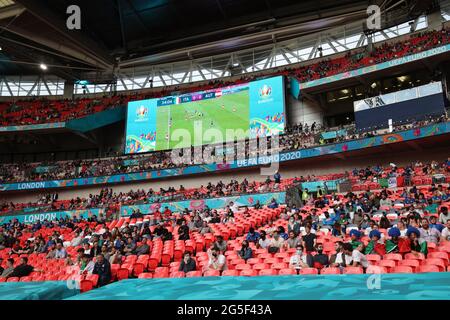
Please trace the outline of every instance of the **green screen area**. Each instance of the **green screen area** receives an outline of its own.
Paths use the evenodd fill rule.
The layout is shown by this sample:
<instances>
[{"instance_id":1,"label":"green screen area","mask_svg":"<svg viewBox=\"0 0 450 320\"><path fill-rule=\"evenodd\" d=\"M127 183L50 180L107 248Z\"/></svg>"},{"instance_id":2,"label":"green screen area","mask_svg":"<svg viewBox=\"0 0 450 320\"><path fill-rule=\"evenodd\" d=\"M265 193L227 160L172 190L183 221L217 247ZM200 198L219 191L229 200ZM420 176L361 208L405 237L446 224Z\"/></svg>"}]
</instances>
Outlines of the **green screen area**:
<instances>
[{"instance_id":1,"label":"green screen area","mask_svg":"<svg viewBox=\"0 0 450 320\"><path fill-rule=\"evenodd\" d=\"M235 138L242 139L248 137L249 119L249 91L247 87L246 89L239 92L224 95L218 98L158 107L157 112L157 125L156 150L172 149L176 147L187 147L191 145L198 146L204 144L202 141L202 135L194 135L194 126L201 122L202 132L210 128L220 129L225 140L225 134L227 129L242 129L245 134L237 134ZM188 131L191 137L192 141L184 143L180 146L180 141L172 141L172 133L178 129L184 129Z\"/></svg>"}]
</instances>

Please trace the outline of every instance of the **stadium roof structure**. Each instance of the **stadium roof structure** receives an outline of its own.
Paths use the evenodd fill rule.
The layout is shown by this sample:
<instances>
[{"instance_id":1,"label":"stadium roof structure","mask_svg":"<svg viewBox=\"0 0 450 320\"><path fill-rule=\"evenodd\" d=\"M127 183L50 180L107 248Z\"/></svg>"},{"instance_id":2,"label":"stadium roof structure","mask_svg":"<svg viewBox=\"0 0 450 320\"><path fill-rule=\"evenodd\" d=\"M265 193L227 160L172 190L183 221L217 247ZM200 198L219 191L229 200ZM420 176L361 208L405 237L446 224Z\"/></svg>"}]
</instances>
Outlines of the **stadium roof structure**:
<instances>
[{"instance_id":1,"label":"stadium roof structure","mask_svg":"<svg viewBox=\"0 0 450 320\"><path fill-rule=\"evenodd\" d=\"M377 3L387 18L382 20L383 28L416 19L434 4L432 0L243 0L155 0L151 1L131 0L13 0L0 0L0 71L2 75L38 75L42 73L38 66L43 62L51 68L51 74L67 80L92 79L112 80L118 71L180 61L187 61L238 50L277 43L327 30L353 22L363 23L367 16L367 6ZM75 4L81 8L81 30L70 30L66 27L67 7Z\"/></svg>"}]
</instances>

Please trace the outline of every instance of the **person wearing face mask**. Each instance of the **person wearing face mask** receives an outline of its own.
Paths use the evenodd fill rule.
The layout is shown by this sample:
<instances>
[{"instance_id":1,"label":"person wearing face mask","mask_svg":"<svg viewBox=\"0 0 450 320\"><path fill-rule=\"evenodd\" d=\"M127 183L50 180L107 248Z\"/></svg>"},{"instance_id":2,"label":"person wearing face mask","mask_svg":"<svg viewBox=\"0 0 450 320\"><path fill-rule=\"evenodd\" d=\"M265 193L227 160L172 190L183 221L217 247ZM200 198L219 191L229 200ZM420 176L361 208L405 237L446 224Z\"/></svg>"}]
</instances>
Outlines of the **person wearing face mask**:
<instances>
[{"instance_id":1,"label":"person wearing face mask","mask_svg":"<svg viewBox=\"0 0 450 320\"><path fill-rule=\"evenodd\" d=\"M256 245L257 248L267 249L270 244L270 240L267 238L266 233L263 229L260 234L260 237Z\"/></svg>"},{"instance_id":2,"label":"person wearing face mask","mask_svg":"<svg viewBox=\"0 0 450 320\"><path fill-rule=\"evenodd\" d=\"M329 264L329 259L328 255L324 254L323 251L323 244L320 243L316 245L316 255L313 256L313 266L318 269L321 269L328 266Z\"/></svg>"},{"instance_id":3,"label":"person wearing face mask","mask_svg":"<svg viewBox=\"0 0 450 320\"><path fill-rule=\"evenodd\" d=\"M304 249L302 245L298 245L296 249L296 252L291 256L289 264L290 268L297 270L297 275L301 269L304 268L313 267L313 259L311 255L309 254L304 253Z\"/></svg>"},{"instance_id":4,"label":"person wearing face mask","mask_svg":"<svg viewBox=\"0 0 450 320\"><path fill-rule=\"evenodd\" d=\"M289 220L288 227L288 232L290 235L291 231L294 232L295 236L297 236L300 232L300 228L301 226L299 222L296 222L293 216L291 216Z\"/></svg>"},{"instance_id":5,"label":"person wearing face mask","mask_svg":"<svg viewBox=\"0 0 450 320\"><path fill-rule=\"evenodd\" d=\"M244 240L242 243L242 247L241 248L238 252L238 255L243 259L247 261L248 259L252 258L253 252L249 245L248 241Z\"/></svg>"}]
</instances>

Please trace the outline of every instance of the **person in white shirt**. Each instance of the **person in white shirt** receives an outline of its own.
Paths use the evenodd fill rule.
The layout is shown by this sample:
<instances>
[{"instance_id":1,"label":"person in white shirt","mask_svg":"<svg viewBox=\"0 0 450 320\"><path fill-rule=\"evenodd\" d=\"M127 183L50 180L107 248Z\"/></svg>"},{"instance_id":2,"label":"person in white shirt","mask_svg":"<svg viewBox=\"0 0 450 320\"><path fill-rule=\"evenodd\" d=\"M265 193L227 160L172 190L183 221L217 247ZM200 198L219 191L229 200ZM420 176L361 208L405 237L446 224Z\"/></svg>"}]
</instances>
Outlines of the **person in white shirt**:
<instances>
[{"instance_id":1,"label":"person in white shirt","mask_svg":"<svg viewBox=\"0 0 450 320\"><path fill-rule=\"evenodd\" d=\"M95 264L91 258L90 255L84 254L81 261L79 266L80 268L79 274L92 274Z\"/></svg>"},{"instance_id":2,"label":"person in white shirt","mask_svg":"<svg viewBox=\"0 0 450 320\"><path fill-rule=\"evenodd\" d=\"M352 257L352 262L351 266L360 266L364 268L364 269L368 267L368 261L365 255L361 252L363 248L363 245L358 246L357 248L353 250L353 246L349 243L345 243L343 246L344 251L345 255L348 255Z\"/></svg>"},{"instance_id":3,"label":"person in white shirt","mask_svg":"<svg viewBox=\"0 0 450 320\"><path fill-rule=\"evenodd\" d=\"M312 260L312 256L304 253L304 249L302 245L297 245L296 249L296 253L290 257L289 267L294 269L297 270L297 274L303 268L305 268L312 267L313 263Z\"/></svg>"},{"instance_id":4,"label":"person in white shirt","mask_svg":"<svg viewBox=\"0 0 450 320\"><path fill-rule=\"evenodd\" d=\"M55 251L55 259L63 259L67 258L67 253L62 244L63 243L57 243Z\"/></svg>"},{"instance_id":5,"label":"person in white shirt","mask_svg":"<svg viewBox=\"0 0 450 320\"><path fill-rule=\"evenodd\" d=\"M450 241L450 220L447 220L446 224L446 228L443 229L441 233L441 241Z\"/></svg>"},{"instance_id":6,"label":"person in white shirt","mask_svg":"<svg viewBox=\"0 0 450 320\"><path fill-rule=\"evenodd\" d=\"M208 270L217 270L221 271L226 270L227 266L226 265L226 259L224 255L220 253L219 249L215 247L211 251L211 255L210 253L208 264L207 264L205 269Z\"/></svg>"},{"instance_id":7,"label":"person in white shirt","mask_svg":"<svg viewBox=\"0 0 450 320\"><path fill-rule=\"evenodd\" d=\"M266 232L264 230L260 232L260 237L257 243L257 247L260 248L267 249L270 244L270 242L271 240L267 238Z\"/></svg>"},{"instance_id":8,"label":"person in white shirt","mask_svg":"<svg viewBox=\"0 0 450 320\"><path fill-rule=\"evenodd\" d=\"M232 202L231 201L229 206L230 208L233 212L234 213L238 212L239 211L239 207L236 203Z\"/></svg>"}]
</instances>

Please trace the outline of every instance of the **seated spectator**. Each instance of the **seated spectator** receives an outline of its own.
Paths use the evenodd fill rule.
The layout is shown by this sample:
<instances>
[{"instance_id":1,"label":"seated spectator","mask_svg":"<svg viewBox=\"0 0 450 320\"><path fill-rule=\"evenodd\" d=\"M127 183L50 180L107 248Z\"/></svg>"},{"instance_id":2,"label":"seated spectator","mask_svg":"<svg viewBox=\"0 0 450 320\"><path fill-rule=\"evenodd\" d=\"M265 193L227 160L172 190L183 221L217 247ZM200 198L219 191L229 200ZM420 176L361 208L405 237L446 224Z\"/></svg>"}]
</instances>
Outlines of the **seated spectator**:
<instances>
[{"instance_id":1,"label":"seated spectator","mask_svg":"<svg viewBox=\"0 0 450 320\"><path fill-rule=\"evenodd\" d=\"M196 269L196 262L195 260L191 258L191 253L187 251L186 251L183 256L183 258L181 262L180 261L179 271L182 271L186 273L191 271L195 271Z\"/></svg>"},{"instance_id":2,"label":"seated spectator","mask_svg":"<svg viewBox=\"0 0 450 320\"><path fill-rule=\"evenodd\" d=\"M440 237L441 235L438 229L434 228L430 228L428 220L429 219L423 218L421 222L423 226L419 229L420 233L420 238L424 240L424 241L431 242L437 244L439 243Z\"/></svg>"},{"instance_id":3,"label":"seated spectator","mask_svg":"<svg viewBox=\"0 0 450 320\"><path fill-rule=\"evenodd\" d=\"M289 267L294 269L297 270L297 274L303 268L313 267L313 256L304 252L304 248L301 244L296 247L296 251L295 254L290 257Z\"/></svg>"},{"instance_id":4,"label":"seated spectator","mask_svg":"<svg viewBox=\"0 0 450 320\"><path fill-rule=\"evenodd\" d=\"M226 270L227 266L226 265L226 259L224 255L222 254L220 249L216 247L213 247L210 254L208 263L206 266L205 271L210 270L217 270L221 271Z\"/></svg>"},{"instance_id":5,"label":"seated spectator","mask_svg":"<svg viewBox=\"0 0 450 320\"><path fill-rule=\"evenodd\" d=\"M267 238L266 233L263 229L260 234L260 237L256 245L257 248L267 249L270 244L270 239Z\"/></svg>"},{"instance_id":6,"label":"seated spectator","mask_svg":"<svg viewBox=\"0 0 450 320\"><path fill-rule=\"evenodd\" d=\"M352 246L354 249L360 246L362 243L359 241L361 236L361 232L360 231L356 229L351 229L349 233L351 241L350 242Z\"/></svg>"},{"instance_id":7,"label":"seated spectator","mask_svg":"<svg viewBox=\"0 0 450 320\"><path fill-rule=\"evenodd\" d=\"M362 252L364 250L364 246L360 245L358 248L354 249L350 243L344 243L343 248L344 254L347 256L351 256L352 263L351 266L361 266L364 270L369 266L368 261L366 257Z\"/></svg>"},{"instance_id":8,"label":"seated spectator","mask_svg":"<svg viewBox=\"0 0 450 320\"><path fill-rule=\"evenodd\" d=\"M319 243L316 246L316 253L313 257L313 266L318 269L321 269L328 266L329 264L329 260L328 255L324 254L323 251L323 244Z\"/></svg>"},{"instance_id":9,"label":"seated spectator","mask_svg":"<svg viewBox=\"0 0 450 320\"><path fill-rule=\"evenodd\" d=\"M289 234L289 238L285 241L287 248L297 248L298 245L301 244L301 240L295 235L294 231L290 231Z\"/></svg>"},{"instance_id":10,"label":"seated spectator","mask_svg":"<svg viewBox=\"0 0 450 320\"><path fill-rule=\"evenodd\" d=\"M444 225L446 224L449 219L450 221L450 216L448 212L448 207L444 206L443 205L440 209L439 219L439 223L440 223Z\"/></svg>"},{"instance_id":11,"label":"seated spectator","mask_svg":"<svg viewBox=\"0 0 450 320\"><path fill-rule=\"evenodd\" d=\"M67 253L65 249L62 244L63 243L57 243L55 251L55 255L54 258L59 259L63 259L67 258Z\"/></svg>"},{"instance_id":12,"label":"seated spectator","mask_svg":"<svg viewBox=\"0 0 450 320\"><path fill-rule=\"evenodd\" d=\"M111 268L110 263L106 260L102 254L100 254L96 257L96 261L92 272L93 274L97 274L99 276L97 285L100 287L108 284L111 280Z\"/></svg>"},{"instance_id":13,"label":"seated spectator","mask_svg":"<svg viewBox=\"0 0 450 320\"><path fill-rule=\"evenodd\" d=\"M393 227L388 230L388 236L391 238L387 240L386 239L385 248L386 253L398 253L399 251L399 239L401 235L401 233L399 229L395 227Z\"/></svg>"},{"instance_id":14,"label":"seated spectator","mask_svg":"<svg viewBox=\"0 0 450 320\"><path fill-rule=\"evenodd\" d=\"M381 256L385 256L383 255L386 254L386 248L384 243L381 239L381 232L377 230L372 230L369 235L370 240L368 244L365 249L365 254L377 254Z\"/></svg>"},{"instance_id":15,"label":"seated spectator","mask_svg":"<svg viewBox=\"0 0 450 320\"><path fill-rule=\"evenodd\" d=\"M146 238L143 238L140 245L135 248L134 254L138 256L143 255L149 254L150 250L150 246L148 245L147 240Z\"/></svg>"},{"instance_id":16,"label":"seated spectator","mask_svg":"<svg viewBox=\"0 0 450 320\"><path fill-rule=\"evenodd\" d=\"M336 253L331 256L330 261L330 265L333 267L338 267L343 268L352 264L352 256L350 255L346 255L344 249L344 245L346 244L341 241L339 241L335 243L335 247ZM351 246L350 242L348 244ZM352 249L353 251L353 246Z\"/></svg>"},{"instance_id":17,"label":"seated spectator","mask_svg":"<svg viewBox=\"0 0 450 320\"><path fill-rule=\"evenodd\" d=\"M268 206L267 207L271 209L274 209L279 207L277 206L279 206L277 202L273 197L272 199Z\"/></svg>"},{"instance_id":18,"label":"seated spectator","mask_svg":"<svg viewBox=\"0 0 450 320\"><path fill-rule=\"evenodd\" d=\"M219 235L215 238L218 239L214 242L214 246L222 253L226 252L227 248L227 243L224 239L222 235Z\"/></svg>"},{"instance_id":19,"label":"seated spectator","mask_svg":"<svg viewBox=\"0 0 450 320\"><path fill-rule=\"evenodd\" d=\"M242 259L247 260L251 258L253 254L253 252L249 245L248 241L246 240L245 239L242 243L242 247L241 248L238 252L238 254Z\"/></svg>"},{"instance_id":20,"label":"seated spectator","mask_svg":"<svg viewBox=\"0 0 450 320\"><path fill-rule=\"evenodd\" d=\"M442 230L441 235L441 241L450 241L450 218L446 223L446 227Z\"/></svg>"},{"instance_id":21,"label":"seated spectator","mask_svg":"<svg viewBox=\"0 0 450 320\"><path fill-rule=\"evenodd\" d=\"M268 252L271 253L275 253L279 252L282 247L284 246L284 240L279 234L277 231L275 231L271 240L268 247Z\"/></svg>"},{"instance_id":22,"label":"seated spectator","mask_svg":"<svg viewBox=\"0 0 450 320\"><path fill-rule=\"evenodd\" d=\"M10 258L6 260L6 268L4 269L3 270L0 276L6 278L14 271L14 259Z\"/></svg>"},{"instance_id":23,"label":"seated spectator","mask_svg":"<svg viewBox=\"0 0 450 320\"><path fill-rule=\"evenodd\" d=\"M125 256L132 255L134 255L136 249L136 245L132 237L129 237L127 240L127 244L123 250Z\"/></svg>"},{"instance_id":24,"label":"seated spectator","mask_svg":"<svg viewBox=\"0 0 450 320\"><path fill-rule=\"evenodd\" d=\"M92 260L91 256L86 254L83 254L80 265L79 264L80 270L79 274L92 274L95 264Z\"/></svg>"},{"instance_id":25,"label":"seated spectator","mask_svg":"<svg viewBox=\"0 0 450 320\"><path fill-rule=\"evenodd\" d=\"M203 221L202 227L201 227L199 231L200 233L201 234L212 233L212 229L211 229L206 221Z\"/></svg>"},{"instance_id":26,"label":"seated spectator","mask_svg":"<svg viewBox=\"0 0 450 320\"><path fill-rule=\"evenodd\" d=\"M178 224L180 225L178 229L178 239L181 240L189 240L190 238L190 237L189 233L191 229L190 228L187 224L185 219L179 219Z\"/></svg>"},{"instance_id":27,"label":"seated spectator","mask_svg":"<svg viewBox=\"0 0 450 320\"><path fill-rule=\"evenodd\" d=\"M29 275L34 269L34 267L28 264L28 258L24 257L23 256L20 260L21 263L17 266L14 269L7 277L7 278L14 277L24 277Z\"/></svg>"},{"instance_id":28,"label":"seated spectator","mask_svg":"<svg viewBox=\"0 0 450 320\"><path fill-rule=\"evenodd\" d=\"M247 241L256 243L259 239L260 238L260 234L259 233L255 231L253 227L250 227L249 230L248 235L247 233L246 239Z\"/></svg>"}]
</instances>

